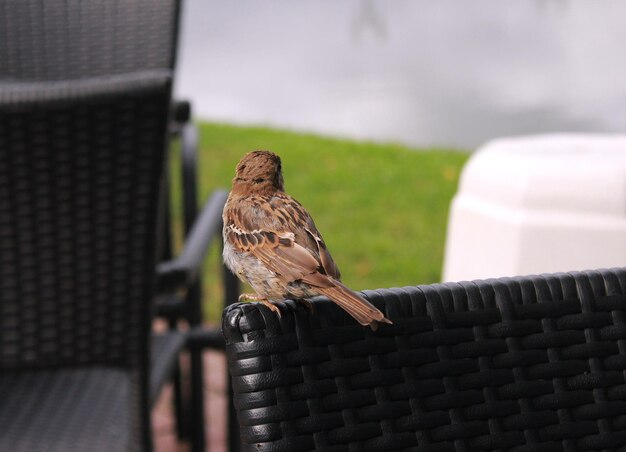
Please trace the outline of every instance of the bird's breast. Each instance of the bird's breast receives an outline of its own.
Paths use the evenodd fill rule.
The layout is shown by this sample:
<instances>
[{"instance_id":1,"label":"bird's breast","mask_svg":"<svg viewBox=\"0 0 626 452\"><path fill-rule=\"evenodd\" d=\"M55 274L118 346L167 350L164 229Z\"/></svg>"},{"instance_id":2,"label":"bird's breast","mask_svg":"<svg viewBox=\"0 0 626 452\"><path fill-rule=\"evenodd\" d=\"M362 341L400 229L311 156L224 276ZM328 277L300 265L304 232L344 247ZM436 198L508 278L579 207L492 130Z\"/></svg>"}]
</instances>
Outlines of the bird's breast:
<instances>
[{"instance_id":1,"label":"bird's breast","mask_svg":"<svg viewBox=\"0 0 626 452\"><path fill-rule=\"evenodd\" d=\"M270 270L255 256L251 253L238 251L227 241L224 242L223 259L226 266L243 281L249 284L259 294L271 299L282 299L285 295L285 287L286 283L274 272Z\"/></svg>"}]
</instances>

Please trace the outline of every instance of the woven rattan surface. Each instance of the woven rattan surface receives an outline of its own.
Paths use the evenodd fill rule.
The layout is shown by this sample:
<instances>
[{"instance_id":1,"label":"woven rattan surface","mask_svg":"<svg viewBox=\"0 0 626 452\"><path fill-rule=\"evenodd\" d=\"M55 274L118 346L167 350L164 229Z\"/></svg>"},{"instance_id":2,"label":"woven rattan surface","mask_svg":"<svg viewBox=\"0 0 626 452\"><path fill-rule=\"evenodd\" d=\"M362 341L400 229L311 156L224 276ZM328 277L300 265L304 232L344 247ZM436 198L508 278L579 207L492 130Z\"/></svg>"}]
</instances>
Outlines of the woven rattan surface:
<instances>
[{"instance_id":1,"label":"woven rattan surface","mask_svg":"<svg viewBox=\"0 0 626 452\"><path fill-rule=\"evenodd\" d=\"M0 4L0 80L38 80L42 81L65 80L166 68L172 69L174 62L178 0L3 0Z\"/></svg>"},{"instance_id":2,"label":"woven rattan surface","mask_svg":"<svg viewBox=\"0 0 626 452\"><path fill-rule=\"evenodd\" d=\"M150 332L156 246L156 225L170 98L170 78L162 71L117 76L107 80L83 81L78 90L58 90L58 82L37 82L35 89L22 83L0 83L0 371L4 393L21 394L3 414L14 418L11 436L2 429L0 436L12 446L0 450L56 450L64 449L64 444L77 444L73 450L140 450L149 443L148 404L148 340ZM59 439L53 439L55 429L41 427L47 416L54 416L56 405L66 407L56 424L66 416L77 421L57 430ZM112 435L111 443L101 442L95 427L109 425L120 435ZM80 382L66 380L69 371L85 368ZM85 431L75 428L87 410L93 424L85 423ZM124 371L124 379L111 385L108 377ZM68 400L62 387L78 388ZM102 375L88 369L105 367ZM49 96L33 96L32 92L47 92ZM35 377L36 386L22 383ZM162 372L152 377L163 378ZM37 391L29 396L29 388Z\"/></svg>"},{"instance_id":3,"label":"woven rattan surface","mask_svg":"<svg viewBox=\"0 0 626 452\"><path fill-rule=\"evenodd\" d=\"M97 367L90 369L71 370L8 372L0 372L0 451L42 451L51 452L90 451L115 452L127 450L130 438L131 422L127 405L131 383L129 374L125 371Z\"/></svg>"},{"instance_id":4,"label":"woven rattan surface","mask_svg":"<svg viewBox=\"0 0 626 452\"><path fill-rule=\"evenodd\" d=\"M144 351L140 349L149 328L149 306L153 290L155 251L155 227L160 177L162 169L169 96L168 80L158 76L143 80L143 87L116 85L116 91L103 97L98 88L62 102L45 100L26 109L18 108L4 94L13 88L4 84L0 90L0 182L0 369L90 364L137 365Z\"/></svg>"},{"instance_id":5,"label":"woven rattan surface","mask_svg":"<svg viewBox=\"0 0 626 452\"><path fill-rule=\"evenodd\" d=\"M242 437L249 450L280 451L471 451L486 450L549 451L626 450L626 269L598 271L369 291L364 294L395 323L373 332L361 327L328 300L314 301L315 315L293 301L282 304L280 319L260 304L237 304L224 313L224 331Z\"/></svg>"},{"instance_id":6,"label":"woven rattan surface","mask_svg":"<svg viewBox=\"0 0 626 452\"><path fill-rule=\"evenodd\" d=\"M164 379L170 374L186 335L178 332L157 337L149 360L148 340L150 335L156 257L158 252L157 221L163 197L162 177L167 139L178 16L178 0L5 0L0 6L0 450L39 451L149 450L150 446L149 402L155 398Z\"/></svg>"},{"instance_id":7,"label":"woven rattan surface","mask_svg":"<svg viewBox=\"0 0 626 452\"><path fill-rule=\"evenodd\" d=\"M32 370L24 371L4 371L0 375L0 450L18 452L44 451L48 452L121 451L129 449L130 429L133 421L129 416L129 403L130 391L134 383L129 372L124 369L97 366L78 369ZM156 400L160 388L171 371L180 350L184 344L185 335L177 332L158 334L153 338L150 394L152 401Z\"/></svg>"}]
</instances>

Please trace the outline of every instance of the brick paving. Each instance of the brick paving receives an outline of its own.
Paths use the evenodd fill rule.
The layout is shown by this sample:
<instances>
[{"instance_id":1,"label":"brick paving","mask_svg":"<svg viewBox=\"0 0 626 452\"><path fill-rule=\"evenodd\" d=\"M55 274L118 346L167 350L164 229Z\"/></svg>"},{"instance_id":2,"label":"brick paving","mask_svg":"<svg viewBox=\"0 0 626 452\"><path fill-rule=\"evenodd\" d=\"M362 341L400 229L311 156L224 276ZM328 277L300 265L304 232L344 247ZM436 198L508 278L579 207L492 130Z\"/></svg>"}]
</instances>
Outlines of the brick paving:
<instances>
[{"instance_id":1,"label":"brick paving","mask_svg":"<svg viewBox=\"0 0 626 452\"><path fill-rule=\"evenodd\" d=\"M226 415L227 417L226 406L227 402L226 387L226 361L222 353L207 350L203 355L204 375L205 426L206 450L213 452L226 452L227 448ZM176 437L174 413L172 401L172 390L171 385L165 388L152 413L152 422L155 452L190 452L189 444L179 442Z\"/></svg>"}]
</instances>

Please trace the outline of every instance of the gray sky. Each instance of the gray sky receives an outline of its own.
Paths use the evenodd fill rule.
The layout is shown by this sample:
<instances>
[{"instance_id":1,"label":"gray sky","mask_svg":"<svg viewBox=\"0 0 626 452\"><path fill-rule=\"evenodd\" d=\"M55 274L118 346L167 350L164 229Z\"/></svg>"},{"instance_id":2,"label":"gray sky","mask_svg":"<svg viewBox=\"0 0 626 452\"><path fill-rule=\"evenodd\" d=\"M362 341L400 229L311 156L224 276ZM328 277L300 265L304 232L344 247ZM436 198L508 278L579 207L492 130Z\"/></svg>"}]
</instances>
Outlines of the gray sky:
<instances>
[{"instance_id":1,"label":"gray sky","mask_svg":"<svg viewBox=\"0 0 626 452\"><path fill-rule=\"evenodd\" d=\"M178 95L192 99L198 117L227 122L263 124L334 135L421 145L448 145L472 149L493 137L555 131L623 132L626 122L626 2L617 0L517 0L513 1L475 0L469 2L453 0L276 0L227 2L214 0L185 0L177 85Z\"/></svg>"}]
</instances>

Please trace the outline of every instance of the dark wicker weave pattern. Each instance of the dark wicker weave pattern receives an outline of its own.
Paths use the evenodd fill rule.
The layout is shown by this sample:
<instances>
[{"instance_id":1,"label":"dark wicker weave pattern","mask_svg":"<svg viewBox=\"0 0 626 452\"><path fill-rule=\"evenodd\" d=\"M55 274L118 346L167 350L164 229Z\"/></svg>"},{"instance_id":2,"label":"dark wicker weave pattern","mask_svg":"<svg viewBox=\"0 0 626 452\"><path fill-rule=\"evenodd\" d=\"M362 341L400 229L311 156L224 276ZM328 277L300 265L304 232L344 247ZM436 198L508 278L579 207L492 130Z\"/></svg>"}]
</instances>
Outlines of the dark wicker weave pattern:
<instances>
[{"instance_id":1,"label":"dark wicker weave pattern","mask_svg":"<svg viewBox=\"0 0 626 452\"><path fill-rule=\"evenodd\" d=\"M177 18L178 0L4 0L0 4L0 80L38 80L42 81L65 80L166 68L173 68Z\"/></svg>"},{"instance_id":2,"label":"dark wicker weave pattern","mask_svg":"<svg viewBox=\"0 0 626 452\"><path fill-rule=\"evenodd\" d=\"M58 90L58 82L0 83L0 392L5 403L0 406L0 449L17 451L142 450L149 444L148 404L171 367L183 340L172 335L160 339L161 350L169 350L171 356L155 352L158 371L151 375L153 387L149 387L148 348L151 320L150 309L154 291L156 227L169 107L171 79L166 71L152 71L83 81ZM63 421L51 420L58 415Z\"/></svg>"},{"instance_id":3,"label":"dark wicker weave pattern","mask_svg":"<svg viewBox=\"0 0 626 452\"><path fill-rule=\"evenodd\" d=\"M110 451L151 449L150 409L164 382L172 377L181 349L187 344L188 332L173 329L166 334L156 334L150 347L156 257L169 259L166 197L163 170L170 129L179 131L190 126L184 116L169 122L179 6L178 0L7 0L0 2L0 451ZM202 448L201 435L194 435L194 445ZM202 416L193 414L194 425L202 425ZM158 240L166 244L158 255Z\"/></svg>"},{"instance_id":4,"label":"dark wicker weave pattern","mask_svg":"<svg viewBox=\"0 0 626 452\"><path fill-rule=\"evenodd\" d=\"M0 194L0 369L85 364L137 365L144 351L136 348L143 342L140 335L148 335L148 305L153 293L155 226L158 188L162 167L169 96L168 79L143 80L144 88L116 86L116 93L100 98L100 89L107 91L106 85L74 99L45 102L22 111L19 105L8 103L0 90Z\"/></svg>"},{"instance_id":5,"label":"dark wicker weave pattern","mask_svg":"<svg viewBox=\"0 0 626 452\"><path fill-rule=\"evenodd\" d=\"M128 450L141 450L139 444L129 448L128 439L132 431L133 420L129 415L128 400L132 386L128 373L116 369L96 367L88 369L67 370L63 372L44 370L16 373L0 373L0 450L9 451L39 452L96 451L118 452Z\"/></svg>"},{"instance_id":6,"label":"dark wicker weave pattern","mask_svg":"<svg viewBox=\"0 0 626 452\"><path fill-rule=\"evenodd\" d=\"M242 437L250 450L281 451L374 451L415 450L424 452L493 450L546 451L622 450L626 449L626 269L611 270L403 288L364 292L395 323L373 332L361 327L327 300L315 301L315 315L291 301L283 305L281 319L259 304L238 304L226 311L223 324Z\"/></svg>"}]
</instances>

